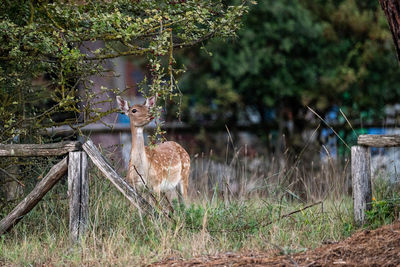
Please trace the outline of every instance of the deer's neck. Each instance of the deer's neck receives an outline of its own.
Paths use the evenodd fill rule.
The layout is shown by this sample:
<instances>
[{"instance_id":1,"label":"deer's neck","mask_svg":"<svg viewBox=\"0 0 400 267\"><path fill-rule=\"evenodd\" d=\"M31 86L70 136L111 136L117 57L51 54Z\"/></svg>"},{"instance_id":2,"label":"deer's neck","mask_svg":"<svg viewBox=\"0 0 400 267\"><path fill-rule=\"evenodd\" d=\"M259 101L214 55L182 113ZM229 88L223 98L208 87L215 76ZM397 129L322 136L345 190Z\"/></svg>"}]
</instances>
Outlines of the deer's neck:
<instances>
[{"instance_id":1,"label":"deer's neck","mask_svg":"<svg viewBox=\"0 0 400 267\"><path fill-rule=\"evenodd\" d=\"M147 167L147 157L145 149L143 131L143 127L137 127L131 126L132 138L132 146L130 155L131 163L135 167L131 166L129 166L133 169L129 171L132 172L135 177L137 172L141 175L143 179L147 179L147 171L146 173Z\"/></svg>"},{"instance_id":2,"label":"deer's neck","mask_svg":"<svg viewBox=\"0 0 400 267\"><path fill-rule=\"evenodd\" d=\"M144 138L143 133L143 127L137 127L131 126L132 140L132 144L131 155L132 153L139 154L145 154Z\"/></svg>"}]
</instances>

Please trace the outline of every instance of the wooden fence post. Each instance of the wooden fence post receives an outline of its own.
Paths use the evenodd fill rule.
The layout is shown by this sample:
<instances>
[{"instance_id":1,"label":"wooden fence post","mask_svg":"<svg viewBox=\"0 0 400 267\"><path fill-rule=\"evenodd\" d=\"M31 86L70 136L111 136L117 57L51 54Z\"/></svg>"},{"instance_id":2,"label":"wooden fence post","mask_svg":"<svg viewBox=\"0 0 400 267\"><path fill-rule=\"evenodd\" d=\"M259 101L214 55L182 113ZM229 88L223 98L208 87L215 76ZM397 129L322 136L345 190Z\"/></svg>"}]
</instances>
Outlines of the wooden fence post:
<instances>
[{"instance_id":1,"label":"wooden fence post","mask_svg":"<svg viewBox=\"0 0 400 267\"><path fill-rule=\"evenodd\" d=\"M87 154L84 152L69 152L68 171L68 185L69 207L70 211L69 218L69 228L71 240L74 242L79 242L80 238L84 235L87 227L88 215L89 188L88 179L88 167Z\"/></svg>"},{"instance_id":2,"label":"wooden fence post","mask_svg":"<svg viewBox=\"0 0 400 267\"><path fill-rule=\"evenodd\" d=\"M354 219L356 224L361 225L365 222L365 211L370 210L371 206L372 196L371 177L370 162L370 151L369 147L363 146L352 146L351 151L352 177L353 192L354 214Z\"/></svg>"}]
</instances>

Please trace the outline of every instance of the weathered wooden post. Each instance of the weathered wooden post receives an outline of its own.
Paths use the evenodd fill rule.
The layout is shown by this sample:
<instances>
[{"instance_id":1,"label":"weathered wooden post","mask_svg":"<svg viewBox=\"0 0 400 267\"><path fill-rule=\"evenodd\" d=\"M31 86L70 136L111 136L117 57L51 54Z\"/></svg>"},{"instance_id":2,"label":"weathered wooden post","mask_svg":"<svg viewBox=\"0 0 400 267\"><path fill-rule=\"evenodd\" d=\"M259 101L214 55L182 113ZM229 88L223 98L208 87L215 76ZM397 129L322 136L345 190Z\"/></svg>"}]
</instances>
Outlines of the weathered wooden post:
<instances>
[{"instance_id":1,"label":"weathered wooden post","mask_svg":"<svg viewBox=\"0 0 400 267\"><path fill-rule=\"evenodd\" d=\"M69 228L71 240L74 242L79 242L80 238L85 234L87 228L88 218L89 185L88 182L88 167L87 154L84 152L69 152L68 171L68 185L69 207L70 211L69 218Z\"/></svg>"},{"instance_id":2,"label":"weathered wooden post","mask_svg":"<svg viewBox=\"0 0 400 267\"><path fill-rule=\"evenodd\" d=\"M356 223L360 225L364 223L365 217L365 212L371 208L372 194L371 180L370 159L370 148L366 146L353 146L351 149L352 178L353 197L354 209L354 219Z\"/></svg>"}]
</instances>

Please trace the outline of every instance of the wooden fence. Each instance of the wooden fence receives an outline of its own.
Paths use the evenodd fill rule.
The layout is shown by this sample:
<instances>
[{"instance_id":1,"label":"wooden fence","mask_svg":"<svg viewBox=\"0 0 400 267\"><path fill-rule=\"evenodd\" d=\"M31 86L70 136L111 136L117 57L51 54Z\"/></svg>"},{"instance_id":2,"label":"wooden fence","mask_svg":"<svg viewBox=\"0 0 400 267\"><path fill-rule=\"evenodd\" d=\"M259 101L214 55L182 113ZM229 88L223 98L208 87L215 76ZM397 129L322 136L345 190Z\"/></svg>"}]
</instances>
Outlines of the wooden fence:
<instances>
[{"instance_id":1,"label":"wooden fence","mask_svg":"<svg viewBox=\"0 0 400 267\"><path fill-rule=\"evenodd\" d=\"M372 198L371 171L370 147L400 147L400 135L360 135L358 138L358 145L351 148L352 180L354 210L354 219L356 223L360 225L365 222L365 215L366 211L371 209Z\"/></svg>"},{"instance_id":2,"label":"wooden fence","mask_svg":"<svg viewBox=\"0 0 400 267\"><path fill-rule=\"evenodd\" d=\"M8 231L22 219L44 196L59 180L67 174L68 178L69 216L69 228L71 239L73 242L79 241L86 231L88 218L89 185L88 182L88 156L104 175L133 205L141 211L148 213L152 213L154 211L153 207L122 178L117 173L96 147L91 140L87 140L83 145L79 142L64 142L40 145L36 144L18 144L0 145L0 157L16 157L57 156L66 155L61 161L52 167L45 177L41 179L30 193L4 218L0 222L0 236Z\"/></svg>"},{"instance_id":3,"label":"wooden fence","mask_svg":"<svg viewBox=\"0 0 400 267\"><path fill-rule=\"evenodd\" d=\"M69 227L71 239L76 242L83 236L87 228L89 192L88 177L88 156L109 181L139 210L152 215L155 209L131 186L116 172L96 147L91 140L87 140L83 145L79 142L64 142L40 145L28 144L20 144L0 145L0 157L8 157L57 156L66 155L61 161L52 167L45 177L41 179L30 193L5 217L0 222L0 236L8 231L22 219L44 196L59 180L67 174L68 178L69 216ZM354 215L354 219L357 224L363 224L365 220L365 212L371 208L372 196L370 161L370 147L400 147L400 135L360 135L358 139L358 145L351 148Z\"/></svg>"}]
</instances>

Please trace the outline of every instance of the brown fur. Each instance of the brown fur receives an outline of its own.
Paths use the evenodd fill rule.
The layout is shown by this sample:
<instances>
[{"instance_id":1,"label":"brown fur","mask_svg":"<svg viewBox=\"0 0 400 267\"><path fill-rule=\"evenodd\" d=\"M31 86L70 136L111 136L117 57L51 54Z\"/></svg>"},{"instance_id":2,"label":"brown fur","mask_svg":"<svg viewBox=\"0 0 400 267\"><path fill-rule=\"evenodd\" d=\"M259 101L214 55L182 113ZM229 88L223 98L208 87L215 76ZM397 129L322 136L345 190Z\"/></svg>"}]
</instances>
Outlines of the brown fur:
<instances>
[{"instance_id":1,"label":"brown fur","mask_svg":"<svg viewBox=\"0 0 400 267\"><path fill-rule=\"evenodd\" d=\"M117 97L117 101L122 111L129 116L132 135L132 146L130 156L129 168L127 178L128 182L133 185L143 185L142 178L158 195L162 190L161 186L163 185L169 188L174 184L178 185L182 195L186 199L189 179L190 165L190 158L187 152L178 143L170 141L159 144L152 148L144 146L143 133L143 127L149 123L152 119L150 112L150 107L155 104L153 98L148 99L144 105L134 105L130 107L125 100ZM137 112L132 113L133 109Z\"/></svg>"}]
</instances>

